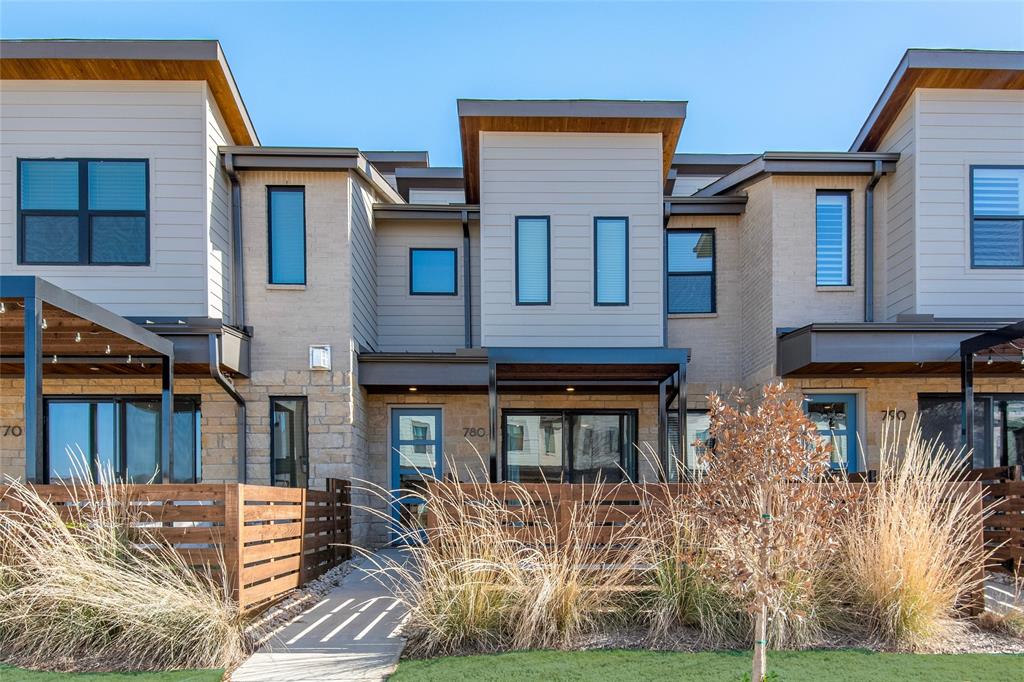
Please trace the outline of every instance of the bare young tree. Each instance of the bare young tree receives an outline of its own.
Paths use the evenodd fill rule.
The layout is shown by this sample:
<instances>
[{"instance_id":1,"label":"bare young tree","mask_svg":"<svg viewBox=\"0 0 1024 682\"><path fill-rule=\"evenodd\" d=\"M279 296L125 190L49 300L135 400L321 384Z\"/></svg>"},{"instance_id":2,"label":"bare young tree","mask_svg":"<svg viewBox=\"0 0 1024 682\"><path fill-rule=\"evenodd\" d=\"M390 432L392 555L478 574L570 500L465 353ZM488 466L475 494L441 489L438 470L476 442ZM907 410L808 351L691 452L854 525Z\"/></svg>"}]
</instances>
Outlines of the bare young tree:
<instances>
[{"instance_id":1,"label":"bare young tree","mask_svg":"<svg viewBox=\"0 0 1024 682\"><path fill-rule=\"evenodd\" d=\"M703 457L707 472L702 485L696 487L695 502L714 530L708 566L721 585L747 609L754 621L753 681L759 682L764 678L769 614L774 618L800 617L798 602L791 598L795 591L813 591L816 572L837 548L828 519L834 518L841 504L834 485L821 485L830 468L830 444L823 441L797 401L787 400L781 382L763 387L760 400L753 405L738 393L728 402L714 394L709 397L711 447L706 448Z\"/></svg>"}]
</instances>

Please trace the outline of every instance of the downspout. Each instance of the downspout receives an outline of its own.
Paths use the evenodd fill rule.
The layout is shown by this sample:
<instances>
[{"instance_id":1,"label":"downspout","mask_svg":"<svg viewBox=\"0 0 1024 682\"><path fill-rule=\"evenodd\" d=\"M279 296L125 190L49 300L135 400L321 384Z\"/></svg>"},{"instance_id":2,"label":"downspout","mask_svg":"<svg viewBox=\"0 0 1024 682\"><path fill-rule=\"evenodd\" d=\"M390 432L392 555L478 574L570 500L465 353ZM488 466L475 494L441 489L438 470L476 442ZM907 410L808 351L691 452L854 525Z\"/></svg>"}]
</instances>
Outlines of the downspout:
<instances>
[{"instance_id":1,"label":"downspout","mask_svg":"<svg viewBox=\"0 0 1024 682\"><path fill-rule=\"evenodd\" d=\"M208 337L209 343L209 363L210 375L220 386L236 403L238 470L238 483L245 483L247 479L246 467L247 463L246 452L246 401L224 374L220 371L221 357L221 343L218 333L210 333Z\"/></svg>"},{"instance_id":2,"label":"downspout","mask_svg":"<svg viewBox=\"0 0 1024 682\"><path fill-rule=\"evenodd\" d=\"M224 154L224 166L230 180L231 190L232 254L232 316L235 328L244 329L246 321L245 317L243 271L244 265L243 259L242 226L240 183L233 162L233 154Z\"/></svg>"},{"instance_id":3,"label":"downspout","mask_svg":"<svg viewBox=\"0 0 1024 682\"><path fill-rule=\"evenodd\" d=\"M671 205L667 200L663 204L663 231L662 235L663 247L663 262L661 267L663 302L663 341L662 346L667 348L669 344L668 341L668 285L667 270L668 266L667 237L667 233L671 216Z\"/></svg>"},{"instance_id":4,"label":"downspout","mask_svg":"<svg viewBox=\"0 0 1024 682\"><path fill-rule=\"evenodd\" d=\"M874 322L874 252L874 190L882 175L882 161L875 159L873 173L867 186L865 196L865 248L864 322Z\"/></svg>"},{"instance_id":5,"label":"downspout","mask_svg":"<svg viewBox=\"0 0 1024 682\"><path fill-rule=\"evenodd\" d=\"M472 323L471 271L470 237L468 211L462 209L461 217L463 236L464 303L465 348L473 348Z\"/></svg>"}]
</instances>

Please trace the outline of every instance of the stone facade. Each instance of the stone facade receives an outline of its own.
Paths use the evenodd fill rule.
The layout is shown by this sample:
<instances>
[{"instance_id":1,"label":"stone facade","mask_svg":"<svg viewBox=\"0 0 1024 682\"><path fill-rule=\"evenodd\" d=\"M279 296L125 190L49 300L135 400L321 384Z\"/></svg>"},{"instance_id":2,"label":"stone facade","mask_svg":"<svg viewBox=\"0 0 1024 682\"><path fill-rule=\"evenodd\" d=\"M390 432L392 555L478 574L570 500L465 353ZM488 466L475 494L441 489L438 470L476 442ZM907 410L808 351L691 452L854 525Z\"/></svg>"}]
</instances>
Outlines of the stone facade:
<instances>
[{"instance_id":1,"label":"stone facade","mask_svg":"<svg viewBox=\"0 0 1024 682\"><path fill-rule=\"evenodd\" d=\"M891 410L905 412L906 418L902 425L907 429L918 410L918 394L956 394L960 392L960 381L958 377L911 377L889 378L857 377L831 377L827 378L788 378L784 380L794 399L801 399L803 395L816 393L851 393L856 395L858 400L858 436L866 451L866 468L877 469L879 461L879 450L886 423L884 416ZM975 393L1024 393L1024 377L1004 377L992 378L975 376Z\"/></svg>"},{"instance_id":2,"label":"stone facade","mask_svg":"<svg viewBox=\"0 0 1024 682\"><path fill-rule=\"evenodd\" d=\"M175 395L200 397L201 406L202 461L201 468L202 482L212 483L237 481L237 426L234 401L210 378L175 377ZM22 378L2 377L0 381L0 480L4 477L23 478L25 473L24 444L24 382ZM45 378L43 384L43 396L160 396L160 378L89 377ZM22 435L14 436L7 426L17 427Z\"/></svg>"}]
</instances>

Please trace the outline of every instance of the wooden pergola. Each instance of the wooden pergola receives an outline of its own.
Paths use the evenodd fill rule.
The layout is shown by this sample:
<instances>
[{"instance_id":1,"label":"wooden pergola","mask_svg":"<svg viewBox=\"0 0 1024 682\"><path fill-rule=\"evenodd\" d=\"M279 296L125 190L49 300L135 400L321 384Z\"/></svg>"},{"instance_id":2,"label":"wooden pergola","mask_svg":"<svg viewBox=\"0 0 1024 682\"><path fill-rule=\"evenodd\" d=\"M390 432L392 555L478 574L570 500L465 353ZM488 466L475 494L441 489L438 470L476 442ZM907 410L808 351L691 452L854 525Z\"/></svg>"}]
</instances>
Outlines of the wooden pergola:
<instances>
[{"instance_id":1,"label":"wooden pergola","mask_svg":"<svg viewBox=\"0 0 1024 682\"><path fill-rule=\"evenodd\" d=\"M83 299L37 276L0 276L0 374L7 376L24 375L24 425L26 480L45 482L44 441L43 376L111 376L132 376L161 374L161 471L165 481L169 475L173 435L174 346L172 342L98 305Z\"/></svg>"},{"instance_id":2,"label":"wooden pergola","mask_svg":"<svg viewBox=\"0 0 1024 682\"><path fill-rule=\"evenodd\" d=\"M987 355L990 360L996 358L1005 361L1019 363L1021 371L1024 372L1024 320L987 332L962 341L960 345L961 366L962 408L962 441L969 452L974 449L974 365L976 356L982 354ZM1001 462L1000 466L1006 466L1009 462ZM1004 451L1003 458L1008 455Z\"/></svg>"}]
</instances>

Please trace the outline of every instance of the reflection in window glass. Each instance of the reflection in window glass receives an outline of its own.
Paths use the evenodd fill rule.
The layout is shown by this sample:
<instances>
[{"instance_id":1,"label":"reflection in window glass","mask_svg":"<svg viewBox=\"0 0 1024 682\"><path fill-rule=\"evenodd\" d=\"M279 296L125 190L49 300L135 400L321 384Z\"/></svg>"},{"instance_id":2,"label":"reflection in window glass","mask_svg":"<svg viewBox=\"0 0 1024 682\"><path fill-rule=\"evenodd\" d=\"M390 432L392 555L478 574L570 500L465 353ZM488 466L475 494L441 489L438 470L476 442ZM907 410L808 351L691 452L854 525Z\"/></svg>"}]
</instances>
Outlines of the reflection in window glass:
<instances>
[{"instance_id":1,"label":"reflection in window glass","mask_svg":"<svg viewBox=\"0 0 1024 682\"><path fill-rule=\"evenodd\" d=\"M686 455L684 465L683 479L688 474L692 475L700 469L706 468L702 464L701 458L705 453L705 446L700 444L706 444L710 438L709 428L710 424L710 418L707 410L687 410L687 424ZM678 467L677 448L679 429L677 412L675 408L671 408L668 415L669 478L673 481L680 481Z\"/></svg>"},{"instance_id":2,"label":"reflection in window glass","mask_svg":"<svg viewBox=\"0 0 1024 682\"><path fill-rule=\"evenodd\" d=\"M563 440L562 436L563 422L561 415L507 415L506 420L506 431L517 431L515 441L508 439L506 452L509 480L524 482L561 481L564 463Z\"/></svg>"},{"instance_id":3,"label":"reflection in window glass","mask_svg":"<svg viewBox=\"0 0 1024 682\"><path fill-rule=\"evenodd\" d=\"M667 292L669 313L707 313L715 311L714 282L714 264L715 246L713 230L670 230L667 234Z\"/></svg>"},{"instance_id":4,"label":"reflection in window glass","mask_svg":"<svg viewBox=\"0 0 1024 682\"><path fill-rule=\"evenodd\" d=\"M273 485L304 488L308 486L307 417L307 403L305 398L273 398L272 404L271 451Z\"/></svg>"},{"instance_id":5,"label":"reflection in window glass","mask_svg":"<svg viewBox=\"0 0 1024 682\"><path fill-rule=\"evenodd\" d=\"M411 272L410 293L422 295L455 295L457 291L456 259L457 249L410 249L410 268Z\"/></svg>"},{"instance_id":6,"label":"reflection in window glass","mask_svg":"<svg viewBox=\"0 0 1024 682\"><path fill-rule=\"evenodd\" d=\"M623 480L624 474L621 462L623 446L622 419L619 414L573 415L573 482L597 482L599 479L604 482L615 483Z\"/></svg>"},{"instance_id":7,"label":"reflection in window glass","mask_svg":"<svg viewBox=\"0 0 1024 682\"><path fill-rule=\"evenodd\" d=\"M920 396L918 406L921 432L925 440L936 440L952 452L959 452L965 445L961 439L962 423L961 399L955 396ZM980 398L975 400L974 411L974 438L975 448L972 459L974 468L983 468L994 465L989 463L992 459L992 445L987 427L988 399Z\"/></svg>"},{"instance_id":8,"label":"reflection in window glass","mask_svg":"<svg viewBox=\"0 0 1024 682\"><path fill-rule=\"evenodd\" d=\"M127 466L127 481L142 484L160 480L161 410L159 401L136 401L125 405L125 446Z\"/></svg>"},{"instance_id":9,"label":"reflection in window glass","mask_svg":"<svg viewBox=\"0 0 1024 682\"><path fill-rule=\"evenodd\" d=\"M1005 413L1006 455L1006 462L1008 466L1012 466L1024 464L1024 399L1005 400Z\"/></svg>"}]
</instances>

